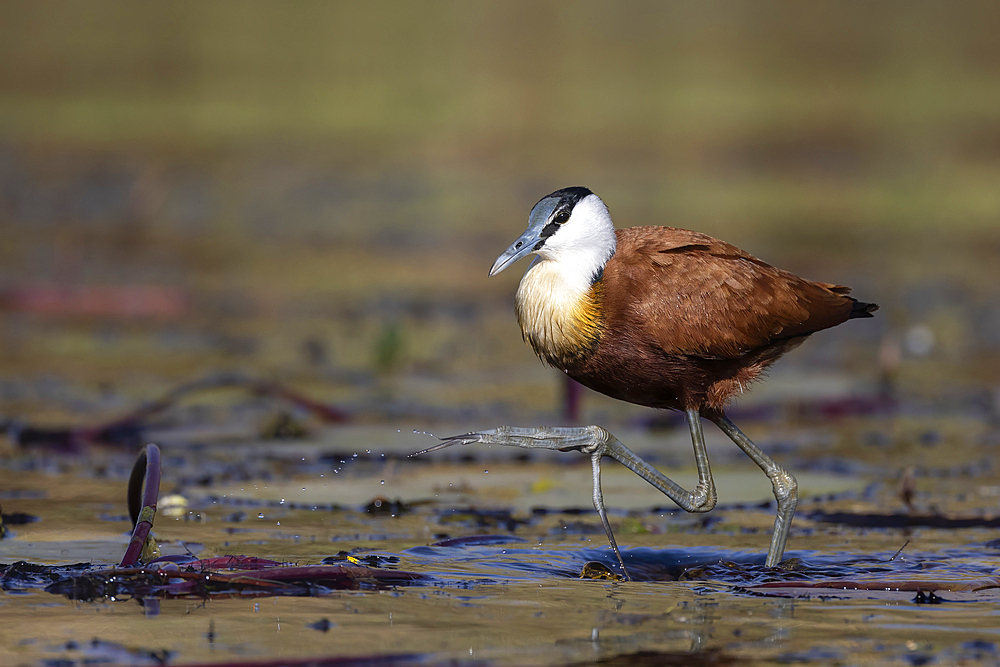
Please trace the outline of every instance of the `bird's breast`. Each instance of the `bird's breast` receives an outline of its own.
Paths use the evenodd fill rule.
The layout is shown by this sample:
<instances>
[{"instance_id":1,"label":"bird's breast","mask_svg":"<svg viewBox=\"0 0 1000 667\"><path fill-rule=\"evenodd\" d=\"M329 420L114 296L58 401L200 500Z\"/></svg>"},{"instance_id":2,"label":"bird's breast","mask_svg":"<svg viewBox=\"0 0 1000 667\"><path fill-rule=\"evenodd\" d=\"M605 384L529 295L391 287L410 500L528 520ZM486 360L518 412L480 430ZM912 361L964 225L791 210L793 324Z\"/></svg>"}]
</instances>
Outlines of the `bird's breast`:
<instances>
[{"instance_id":1,"label":"bird's breast","mask_svg":"<svg viewBox=\"0 0 1000 667\"><path fill-rule=\"evenodd\" d=\"M524 339L542 360L557 368L564 369L580 362L595 350L600 340L603 327L602 307L603 281L568 273L554 261L540 261L531 267L522 279L515 298L515 311Z\"/></svg>"}]
</instances>

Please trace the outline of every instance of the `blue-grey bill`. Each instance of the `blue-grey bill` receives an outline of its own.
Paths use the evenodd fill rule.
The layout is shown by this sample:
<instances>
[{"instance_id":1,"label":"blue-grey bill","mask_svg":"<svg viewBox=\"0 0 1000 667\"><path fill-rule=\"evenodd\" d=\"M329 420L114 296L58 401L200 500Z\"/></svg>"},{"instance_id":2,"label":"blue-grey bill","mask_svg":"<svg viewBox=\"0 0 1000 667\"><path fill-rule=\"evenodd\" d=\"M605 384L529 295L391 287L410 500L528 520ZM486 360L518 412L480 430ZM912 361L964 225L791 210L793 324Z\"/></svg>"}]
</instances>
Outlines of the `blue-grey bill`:
<instances>
[{"instance_id":1,"label":"blue-grey bill","mask_svg":"<svg viewBox=\"0 0 1000 667\"><path fill-rule=\"evenodd\" d=\"M503 270L518 260L532 253L539 239L537 230L529 228L509 247L497 258L490 271L489 276L495 275Z\"/></svg>"}]
</instances>

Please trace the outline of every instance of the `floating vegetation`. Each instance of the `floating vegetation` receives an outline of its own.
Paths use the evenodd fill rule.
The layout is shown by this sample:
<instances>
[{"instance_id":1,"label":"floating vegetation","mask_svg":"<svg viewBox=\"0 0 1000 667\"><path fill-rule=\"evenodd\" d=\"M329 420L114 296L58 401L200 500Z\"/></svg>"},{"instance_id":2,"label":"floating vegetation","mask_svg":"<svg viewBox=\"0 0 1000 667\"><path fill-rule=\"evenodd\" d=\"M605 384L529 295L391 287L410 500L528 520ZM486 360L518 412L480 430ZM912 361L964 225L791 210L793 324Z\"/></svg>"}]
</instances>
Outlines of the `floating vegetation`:
<instances>
[{"instance_id":1,"label":"floating vegetation","mask_svg":"<svg viewBox=\"0 0 1000 667\"><path fill-rule=\"evenodd\" d=\"M162 468L160 449L153 443L144 447L137 458L129 479L127 500L133 531L118 568L94 567L88 564L57 566L38 565L22 561L7 565L0 564L0 589L21 590L35 588L81 601L162 598L201 598L273 596L316 596L336 590L366 588L386 588L422 580L425 576L417 573L379 568L393 560L382 561L377 557L357 558L347 554L345 564L299 565L250 556L225 556L200 559L193 556L161 556L151 533L155 518Z\"/></svg>"}]
</instances>

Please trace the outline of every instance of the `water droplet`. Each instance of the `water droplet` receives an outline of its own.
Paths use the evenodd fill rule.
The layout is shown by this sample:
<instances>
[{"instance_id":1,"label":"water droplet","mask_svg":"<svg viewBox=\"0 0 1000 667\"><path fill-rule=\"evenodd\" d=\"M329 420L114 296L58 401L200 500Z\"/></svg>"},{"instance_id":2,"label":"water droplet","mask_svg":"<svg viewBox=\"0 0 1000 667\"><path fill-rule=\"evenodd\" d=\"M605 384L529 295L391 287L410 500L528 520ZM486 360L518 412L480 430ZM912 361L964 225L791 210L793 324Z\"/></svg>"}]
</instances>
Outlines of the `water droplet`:
<instances>
[{"instance_id":1,"label":"water droplet","mask_svg":"<svg viewBox=\"0 0 1000 667\"><path fill-rule=\"evenodd\" d=\"M385 484L385 480L380 480L380 484L383 485Z\"/></svg>"},{"instance_id":2,"label":"water droplet","mask_svg":"<svg viewBox=\"0 0 1000 667\"><path fill-rule=\"evenodd\" d=\"M489 473L488 469L486 470L484 470L484 474L488 474Z\"/></svg>"},{"instance_id":3,"label":"water droplet","mask_svg":"<svg viewBox=\"0 0 1000 667\"><path fill-rule=\"evenodd\" d=\"M262 512L257 514L259 519L263 519L264 518L264 514Z\"/></svg>"}]
</instances>

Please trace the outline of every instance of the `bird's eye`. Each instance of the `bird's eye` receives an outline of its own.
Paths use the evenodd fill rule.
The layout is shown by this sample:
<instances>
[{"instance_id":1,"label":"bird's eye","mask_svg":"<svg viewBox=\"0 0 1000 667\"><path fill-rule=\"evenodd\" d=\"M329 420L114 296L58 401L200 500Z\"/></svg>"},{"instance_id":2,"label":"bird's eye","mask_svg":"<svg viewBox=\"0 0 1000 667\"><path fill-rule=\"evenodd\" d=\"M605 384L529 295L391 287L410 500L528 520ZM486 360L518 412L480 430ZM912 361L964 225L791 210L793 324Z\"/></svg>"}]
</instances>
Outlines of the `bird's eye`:
<instances>
[{"instance_id":1,"label":"bird's eye","mask_svg":"<svg viewBox=\"0 0 1000 667\"><path fill-rule=\"evenodd\" d=\"M558 224L563 224L568 221L570 215L567 210L561 210L554 216L554 221Z\"/></svg>"}]
</instances>

